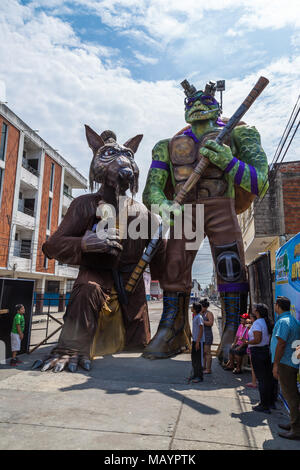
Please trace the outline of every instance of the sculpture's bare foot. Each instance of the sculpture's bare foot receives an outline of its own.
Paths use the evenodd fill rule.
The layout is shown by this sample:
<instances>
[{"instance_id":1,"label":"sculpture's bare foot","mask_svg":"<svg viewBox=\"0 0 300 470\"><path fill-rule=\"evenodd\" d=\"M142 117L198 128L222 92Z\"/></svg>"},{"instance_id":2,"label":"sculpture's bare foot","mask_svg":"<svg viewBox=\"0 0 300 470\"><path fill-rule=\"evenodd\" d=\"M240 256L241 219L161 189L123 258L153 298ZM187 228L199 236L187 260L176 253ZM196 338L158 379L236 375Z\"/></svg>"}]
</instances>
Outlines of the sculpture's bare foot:
<instances>
[{"instance_id":1,"label":"sculpture's bare foot","mask_svg":"<svg viewBox=\"0 0 300 470\"><path fill-rule=\"evenodd\" d=\"M51 370L56 373L61 372L66 369L72 372L76 372L78 368L78 365L82 367L85 370L89 371L91 368L91 361L88 357L76 354L71 355L67 354L51 354L50 356L46 356L43 360L41 359L36 360L32 366L32 370L39 369L43 372Z\"/></svg>"}]
</instances>

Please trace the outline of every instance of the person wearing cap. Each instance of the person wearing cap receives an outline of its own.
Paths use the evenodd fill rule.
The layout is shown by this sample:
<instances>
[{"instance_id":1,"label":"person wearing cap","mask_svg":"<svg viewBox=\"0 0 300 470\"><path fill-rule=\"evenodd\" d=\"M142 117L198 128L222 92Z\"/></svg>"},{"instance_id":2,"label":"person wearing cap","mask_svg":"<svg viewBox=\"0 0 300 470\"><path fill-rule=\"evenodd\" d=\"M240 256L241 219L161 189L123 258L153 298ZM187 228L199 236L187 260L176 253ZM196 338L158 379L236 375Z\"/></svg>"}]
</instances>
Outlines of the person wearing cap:
<instances>
[{"instance_id":1,"label":"person wearing cap","mask_svg":"<svg viewBox=\"0 0 300 470\"><path fill-rule=\"evenodd\" d=\"M243 341L248 339L248 328L245 321L249 319L249 314L245 313L241 315L241 322L239 326L233 343L229 352L229 360L225 366L225 370L232 370L234 374L240 374L242 371L241 366L243 357L246 353L247 347ZM236 361L236 367L233 366Z\"/></svg>"}]
</instances>

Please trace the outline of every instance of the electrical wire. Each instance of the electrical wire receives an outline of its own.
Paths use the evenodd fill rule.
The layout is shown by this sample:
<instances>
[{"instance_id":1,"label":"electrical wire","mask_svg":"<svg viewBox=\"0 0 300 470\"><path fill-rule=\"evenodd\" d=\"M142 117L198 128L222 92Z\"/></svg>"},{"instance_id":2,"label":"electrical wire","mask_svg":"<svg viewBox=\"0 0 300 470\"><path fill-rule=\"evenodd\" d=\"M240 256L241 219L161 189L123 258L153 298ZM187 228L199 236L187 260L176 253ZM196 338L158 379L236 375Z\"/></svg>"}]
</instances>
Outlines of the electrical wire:
<instances>
[{"instance_id":1,"label":"electrical wire","mask_svg":"<svg viewBox=\"0 0 300 470\"><path fill-rule=\"evenodd\" d=\"M277 147L272 161L268 168L270 168L267 176L263 184L261 194L265 188L266 185L269 181L269 188L275 180L279 167L282 163L299 127L299 121L298 123L285 152L280 162L276 168L276 166L284 147L293 127L298 116L300 111L300 107L298 104L300 99L300 95L298 95L298 98L294 106L290 116L280 140ZM256 205L256 208L261 204L264 198L268 191L268 188L264 195L259 201Z\"/></svg>"}]
</instances>

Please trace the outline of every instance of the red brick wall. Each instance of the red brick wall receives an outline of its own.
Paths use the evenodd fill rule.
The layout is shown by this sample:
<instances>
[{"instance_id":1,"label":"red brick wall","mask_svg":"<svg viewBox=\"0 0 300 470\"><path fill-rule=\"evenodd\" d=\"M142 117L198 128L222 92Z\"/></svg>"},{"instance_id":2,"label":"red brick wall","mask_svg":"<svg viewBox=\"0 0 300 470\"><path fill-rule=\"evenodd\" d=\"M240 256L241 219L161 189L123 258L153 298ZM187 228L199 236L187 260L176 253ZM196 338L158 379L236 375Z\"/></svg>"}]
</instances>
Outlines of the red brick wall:
<instances>
[{"instance_id":1,"label":"red brick wall","mask_svg":"<svg viewBox=\"0 0 300 470\"><path fill-rule=\"evenodd\" d=\"M285 227L285 233L290 234L297 234L300 230L300 162L288 162L280 166L280 171L282 174L282 181L283 203L284 207Z\"/></svg>"},{"instance_id":2,"label":"red brick wall","mask_svg":"<svg viewBox=\"0 0 300 470\"><path fill-rule=\"evenodd\" d=\"M44 255L42 251L42 245L46 240L47 221L48 215L49 194L51 170L51 164L54 163L55 167L53 191L52 207L51 228L50 232L51 234L58 228L58 221L60 197L61 180L62 170L61 166L56 163L52 158L45 154L44 172L42 194L40 217L40 222L38 242L38 247L36 267L36 271L42 272L55 273L55 260L48 260L48 267L46 270L43 266L44 262Z\"/></svg>"},{"instance_id":3,"label":"red brick wall","mask_svg":"<svg viewBox=\"0 0 300 470\"><path fill-rule=\"evenodd\" d=\"M6 267L7 263L9 248L9 241L12 219L12 215L14 195L17 163L18 156L20 132L0 115L0 132L2 129L2 125L4 121L8 126L7 135L7 142L3 183L0 212L0 267Z\"/></svg>"}]
</instances>

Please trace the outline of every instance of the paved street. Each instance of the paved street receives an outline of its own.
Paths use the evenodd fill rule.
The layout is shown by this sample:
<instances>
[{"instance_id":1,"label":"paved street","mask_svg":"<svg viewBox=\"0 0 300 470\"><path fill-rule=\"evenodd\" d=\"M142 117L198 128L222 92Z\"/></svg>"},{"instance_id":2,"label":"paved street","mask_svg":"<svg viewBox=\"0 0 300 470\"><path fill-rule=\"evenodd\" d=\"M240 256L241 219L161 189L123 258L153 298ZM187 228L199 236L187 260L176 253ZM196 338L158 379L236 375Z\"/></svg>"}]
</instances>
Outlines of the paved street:
<instances>
[{"instance_id":1,"label":"paved street","mask_svg":"<svg viewBox=\"0 0 300 470\"><path fill-rule=\"evenodd\" d=\"M300 449L300 442L287 441L277 436L279 422L287 421L287 412L279 404L277 410L268 415L252 412L252 405L258 402L258 392L244 387L251 377L249 371L237 377L219 366L217 359L213 358L213 374L205 377L205 382L198 384L187 384L186 379L191 369L189 354L183 354L171 359L159 361L150 361L142 358L140 353L121 353L95 360L92 370L88 373L81 370L74 374L67 372L59 373L32 371L31 366L35 359L43 355L52 348L45 345L30 355L22 355L24 364L15 369L8 365L0 366L0 449L74 449L139 450L270 449ZM151 331L155 333L161 310L161 303L150 302ZM215 343L218 338L218 329L214 326ZM219 309L213 307L214 316L219 316Z\"/></svg>"}]
</instances>

